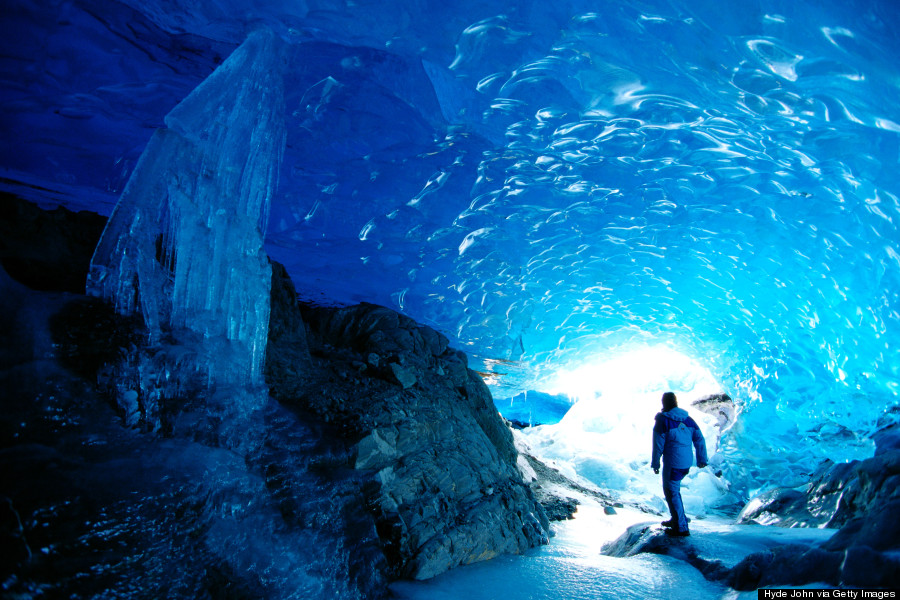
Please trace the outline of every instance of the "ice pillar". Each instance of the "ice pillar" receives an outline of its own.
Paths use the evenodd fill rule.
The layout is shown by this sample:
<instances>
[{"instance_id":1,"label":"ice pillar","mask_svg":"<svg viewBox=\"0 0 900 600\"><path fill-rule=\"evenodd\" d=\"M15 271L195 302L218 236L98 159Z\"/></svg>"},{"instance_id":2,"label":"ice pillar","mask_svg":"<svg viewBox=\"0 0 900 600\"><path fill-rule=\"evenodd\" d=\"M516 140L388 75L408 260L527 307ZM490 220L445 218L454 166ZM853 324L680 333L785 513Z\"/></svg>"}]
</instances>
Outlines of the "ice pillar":
<instances>
[{"instance_id":1,"label":"ice pillar","mask_svg":"<svg viewBox=\"0 0 900 600\"><path fill-rule=\"evenodd\" d=\"M121 314L141 313L154 343L169 338L197 342L197 369L208 375L210 384L260 384L268 330L271 271L263 246L270 201L276 185L285 142L283 84L282 80L283 42L269 30L253 32L241 46L165 118L166 127L155 131L113 212L94 255L87 285L88 293L109 299Z\"/></svg>"}]
</instances>

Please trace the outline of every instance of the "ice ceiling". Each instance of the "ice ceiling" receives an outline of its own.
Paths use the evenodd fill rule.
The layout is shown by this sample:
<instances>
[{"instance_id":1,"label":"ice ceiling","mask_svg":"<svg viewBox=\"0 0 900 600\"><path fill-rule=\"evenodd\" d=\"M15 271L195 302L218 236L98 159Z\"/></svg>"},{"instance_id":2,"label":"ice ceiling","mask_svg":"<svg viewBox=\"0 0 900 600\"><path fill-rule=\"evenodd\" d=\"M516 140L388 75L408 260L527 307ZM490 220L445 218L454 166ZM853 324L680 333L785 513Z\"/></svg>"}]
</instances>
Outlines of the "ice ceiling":
<instances>
[{"instance_id":1,"label":"ice ceiling","mask_svg":"<svg viewBox=\"0 0 900 600\"><path fill-rule=\"evenodd\" d=\"M900 67L900 13L892 2L804 1L438 1L304 0L287 1L85 0L42 3L14 0L4 3L2 47L2 187L45 203L109 213L154 127L253 30L266 25L292 44L286 63L287 148L266 239L268 253L285 264L306 299L333 302L370 301L390 306L449 335L480 370L496 373L495 395L537 388L554 371L641 346L669 346L707 366L728 392L754 408L760 428L781 419L780 433L865 431L900 392L900 234Z\"/></svg>"}]
</instances>

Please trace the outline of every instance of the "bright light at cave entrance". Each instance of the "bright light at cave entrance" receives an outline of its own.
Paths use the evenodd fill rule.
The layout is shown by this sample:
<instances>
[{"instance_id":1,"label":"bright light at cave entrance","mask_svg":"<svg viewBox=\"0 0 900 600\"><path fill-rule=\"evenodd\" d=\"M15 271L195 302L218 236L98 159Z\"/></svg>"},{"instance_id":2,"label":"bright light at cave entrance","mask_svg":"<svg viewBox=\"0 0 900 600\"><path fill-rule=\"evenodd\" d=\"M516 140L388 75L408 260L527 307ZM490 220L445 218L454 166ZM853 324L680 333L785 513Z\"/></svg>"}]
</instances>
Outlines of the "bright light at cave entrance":
<instances>
[{"instance_id":1,"label":"bright light at cave entrance","mask_svg":"<svg viewBox=\"0 0 900 600\"><path fill-rule=\"evenodd\" d=\"M548 392L564 393L577 400L560 423L531 429L523 433L531 447L539 456L550 459L566 474L586 478L602 488L615 490L636 500L655 502L661 511L665 508L659 489L658 476L653 475L649 467L653 418L660 409L661 394L666 391L675 391L681 407L688 409L703 430L711 456L716 450L719 432L714 417L691 407L691 402L708 395L723 392L722 387L707 369L684 354L666 346L651 346L604 357L571 370L560 371ZM691 514L701 514L724 493L724 483L707 471L694 470L684 483L684 498Z\"/></svg>"},{"instance_id":2,"label":"bright light at cave entrance","mask_svg":"<svg viewBox=\"0 0 900 600\"><path fill-rule=\"evenodd\" d=\"M557 373L556 390L575 398L577 402L563 419L565 425L587 433L602 435L602 440L588 438L590 445L603 445L623 458L634 460L646 454L649 444L649 428L653 422L653 417L661 408L662 392L671 391L676 393L681 407L688 409L693 400L722 391L721 387L708 370L689 357L667 346L652 346L637 349L582 365L574 370ZM695 420L702 422L707 415L694 414Z\"/></svg>"},{"instance_id":3,"label":"bright light at cave entrance","mask_svg":"<svg viewBox=\"0 0 900 600\"><path fill-rule=\"evenodd\" d=\"M634 397L648 394L658 405L661 394L667 390L696 397L721 392L722 388L708 370L687 356L667 346L649 346L625 352L613 357L605 357L571 370L560 370L551 386L551 393L563 393L578 400L585 400L597 397L608 398Z\"/></svg>"}]
</instances>

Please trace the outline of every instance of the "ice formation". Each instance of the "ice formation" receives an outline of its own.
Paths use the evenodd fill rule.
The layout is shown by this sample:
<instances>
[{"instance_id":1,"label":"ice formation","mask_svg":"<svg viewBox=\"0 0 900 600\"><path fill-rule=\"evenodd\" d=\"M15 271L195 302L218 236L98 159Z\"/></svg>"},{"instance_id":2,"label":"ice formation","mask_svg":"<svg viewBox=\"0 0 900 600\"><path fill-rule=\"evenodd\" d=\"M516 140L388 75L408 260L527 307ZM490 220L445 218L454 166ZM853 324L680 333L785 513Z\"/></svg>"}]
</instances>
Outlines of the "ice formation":
<instances>
[{"instance_id":1,"label":"ice formation","mask_svg":"<svg viewBox=\"0 0 900 600\"><path fill-rule=\"evenodd\" d=\"M205 370L210 385L230 383L260 385L268 328L271 269L262 245L281 161L284 143L284 105L281 73L283 44L271 31L262 30L252 34L224 63L165 117L166 128L158 129L150 139L114 211L92 261L87 291L112 301L121 314L141 313L154 343L166 335L188 330L212 346L196 366Z\"/></svg>"}]
</instances>

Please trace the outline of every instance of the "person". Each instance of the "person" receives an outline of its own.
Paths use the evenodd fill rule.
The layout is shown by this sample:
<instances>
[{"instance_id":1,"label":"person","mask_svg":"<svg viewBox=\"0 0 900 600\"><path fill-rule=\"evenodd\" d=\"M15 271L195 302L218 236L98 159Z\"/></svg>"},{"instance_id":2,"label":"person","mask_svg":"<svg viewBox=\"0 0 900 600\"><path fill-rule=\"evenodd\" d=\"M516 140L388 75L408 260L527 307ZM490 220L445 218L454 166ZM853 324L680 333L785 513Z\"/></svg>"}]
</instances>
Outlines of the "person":
<instances>
[{"instance_id":1,"label":"person","mask_svg":"<svg viewBox=\"0 0 900 600\"><path fill-rule=\"evenodd\" d=\"M660 474L660 461L662 457L662 485L665 498L672 518L662 523L668 535L681 536L690 535L680 491L681 481L688 473L696 455L697 467L704 468L708 462L705 440L697 424L684 409L678 407L676 395L672 392L665 392L662 397L662 411L656 414L653 432L653 446L651 464L654 474Z\"/></svg>"}]
</instances>

